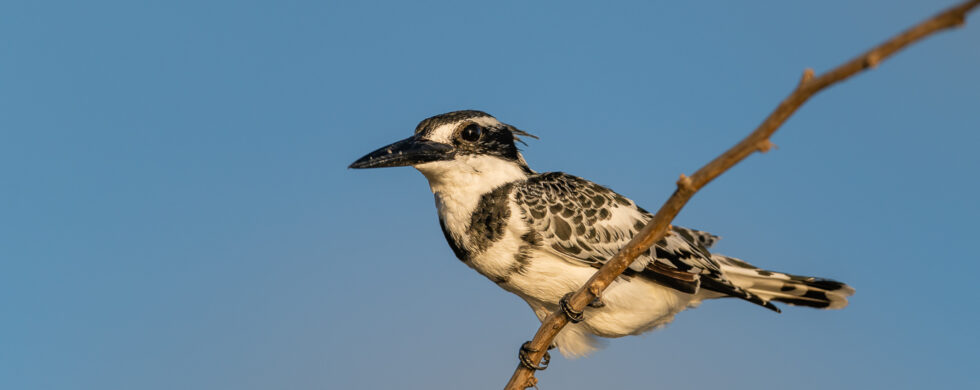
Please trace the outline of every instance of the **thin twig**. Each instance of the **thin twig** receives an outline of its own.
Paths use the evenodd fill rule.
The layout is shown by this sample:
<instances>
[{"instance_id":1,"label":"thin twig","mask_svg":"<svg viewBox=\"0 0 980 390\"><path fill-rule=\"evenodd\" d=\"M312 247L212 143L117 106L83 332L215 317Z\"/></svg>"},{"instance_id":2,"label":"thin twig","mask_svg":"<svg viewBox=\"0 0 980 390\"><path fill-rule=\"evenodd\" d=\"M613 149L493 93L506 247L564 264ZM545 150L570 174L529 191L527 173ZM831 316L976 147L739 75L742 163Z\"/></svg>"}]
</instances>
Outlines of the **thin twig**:
<instances>
[{"instance_id":1,"label":"thin twig","mask_svg":"<svg viewBox=\"0 0 980 390\"><path fill-rule=\"evenodd\" d=\"M865 53L817 77L811 69L806 69L798 85L754 131L736 145L700 169L691 178L681 174L675 191L646 226L624 247L592 276L590 280L570 297L569 302L572 308L577 311L583 310L591 302L642 253L656 242L663 238L673 219L696 192L724 172L756 151L766 152L772 145L769 138L802 104L819 91L869 68L874 68L882 61L903 48L933 33L961 25L965 22L965 14L980 4L980 0L971 0L951 8L903 32ZM546 317L528 347L538 352L528 354L533 363L539 362L548 347L569 320L559 309ZM532 370L519 365L504 389L516 390L535 386L537 382Z\"/></svg>"}]
</instances>

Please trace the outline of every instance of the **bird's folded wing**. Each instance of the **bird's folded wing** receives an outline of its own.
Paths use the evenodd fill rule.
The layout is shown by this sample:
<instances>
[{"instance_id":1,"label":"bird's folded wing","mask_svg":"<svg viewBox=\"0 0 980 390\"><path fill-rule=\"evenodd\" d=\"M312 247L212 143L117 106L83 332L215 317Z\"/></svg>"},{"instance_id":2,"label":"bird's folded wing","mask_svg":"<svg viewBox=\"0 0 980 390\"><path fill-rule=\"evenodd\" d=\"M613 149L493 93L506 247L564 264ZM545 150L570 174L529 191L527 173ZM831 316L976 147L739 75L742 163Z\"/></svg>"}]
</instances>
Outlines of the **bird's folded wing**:
<instances>
[{"instance_id":1,"label":"bird's folded wing","mask_svg":"<svg viewBox=\"0 0 980 390\"><path fill-rule=\"evenodd\" d=\"M529 225L540 237L542 246L563 258L599 267L618 252L653 217L632 201L604 187L578 177L558 172L553 172L534 176L516 188L514 197ZM628 268L626 275L640 275L682 291L693 293L698 289L700 278L707 277L725 283L719 267L706 249L718 239L715 235L691 229L674 227L671 233L637 258Z\"/></svg>"}]
</instances>

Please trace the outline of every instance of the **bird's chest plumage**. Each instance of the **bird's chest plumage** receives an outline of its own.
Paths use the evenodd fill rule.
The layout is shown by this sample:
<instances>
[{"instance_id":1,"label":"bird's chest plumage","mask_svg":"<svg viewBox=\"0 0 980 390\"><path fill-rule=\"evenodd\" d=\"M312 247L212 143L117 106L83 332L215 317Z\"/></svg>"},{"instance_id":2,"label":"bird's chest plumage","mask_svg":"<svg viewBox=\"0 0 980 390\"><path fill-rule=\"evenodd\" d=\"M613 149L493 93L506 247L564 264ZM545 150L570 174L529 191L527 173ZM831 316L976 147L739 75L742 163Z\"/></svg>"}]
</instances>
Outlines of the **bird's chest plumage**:
<instances>
[{"instance_id":1,"label":"bird's chest plumage","mask_svg":"<svg viewBox=\"0 0 980 390\"><path fill-rule=\"evenodd\" d=\"M461 199L458 194L436 192L435 197L441 226L448 242L456 255L468 265L497 283L504 283L512 273L519 271L522 251L526 249L526 243L522 237L527 227L511 199L512 184L507 184L469 199Z\"/></svg>"}]
</instances>

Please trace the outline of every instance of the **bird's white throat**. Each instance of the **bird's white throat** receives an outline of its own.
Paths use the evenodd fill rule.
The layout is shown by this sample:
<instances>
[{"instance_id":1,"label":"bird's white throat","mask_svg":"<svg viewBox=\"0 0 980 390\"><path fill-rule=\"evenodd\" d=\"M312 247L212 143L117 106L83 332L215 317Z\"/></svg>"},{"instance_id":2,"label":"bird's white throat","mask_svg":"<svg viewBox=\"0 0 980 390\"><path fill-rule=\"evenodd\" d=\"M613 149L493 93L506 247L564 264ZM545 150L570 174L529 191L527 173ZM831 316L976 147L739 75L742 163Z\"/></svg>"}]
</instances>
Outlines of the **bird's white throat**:
<instances>
[{"instance_id":1,"label":"bird's white throat","mask_svg":"<svg viewBox=\"0 0 980 390\"><path fill-rule=\"evenodd\" d=\"M415 166L427 179L434 194L440 218L445 222L448 229L453 232L463 232L470 222L470 215L477 206L482 195L506 183L526 179L529 175L519 164L496 157L484 156L460 156L453 160L424 163Z\"/></svg>"}]
</instances>

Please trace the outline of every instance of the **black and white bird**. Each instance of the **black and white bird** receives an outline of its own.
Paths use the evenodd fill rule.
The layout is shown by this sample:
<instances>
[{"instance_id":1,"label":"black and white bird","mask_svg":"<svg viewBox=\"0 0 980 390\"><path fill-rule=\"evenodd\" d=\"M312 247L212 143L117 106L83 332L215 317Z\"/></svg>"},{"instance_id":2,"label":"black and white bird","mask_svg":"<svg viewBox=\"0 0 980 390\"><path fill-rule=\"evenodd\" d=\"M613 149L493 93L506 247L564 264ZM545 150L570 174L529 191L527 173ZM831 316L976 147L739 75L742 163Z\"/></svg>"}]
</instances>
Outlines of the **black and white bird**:
<instances>
[{"instance_id":1,"label":"black and white bird","mask_svg":"<svg viewBox=\"0 0 980 390\"><path fill-rule=\"evenodd\" d=\"M440 225L452 250L461 261L506 290L523 298L541 321L556 309L563 308L570 317L578 317L561 304L565 295L578 289L653 217L631 200L591 181L560 172L538 173L530 169L515 143L530 135L481 111L454 111L426 119L417 125L413 136L369 153L349 166L355 168L413 166L427 178L435 199ZM671 233L634 261L577 320L564 328L553 343L566 358L587 355L600 345L598 337L636 335L670 323L676 314L707 299L735 297L778 312L774 301L793 305L835 309L845 307L853 288L836 281L763 270L741 260L708 252L719 237L702 231L673 226Z\"/></svg>"}]
</instances>

